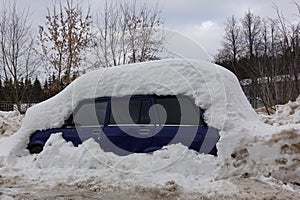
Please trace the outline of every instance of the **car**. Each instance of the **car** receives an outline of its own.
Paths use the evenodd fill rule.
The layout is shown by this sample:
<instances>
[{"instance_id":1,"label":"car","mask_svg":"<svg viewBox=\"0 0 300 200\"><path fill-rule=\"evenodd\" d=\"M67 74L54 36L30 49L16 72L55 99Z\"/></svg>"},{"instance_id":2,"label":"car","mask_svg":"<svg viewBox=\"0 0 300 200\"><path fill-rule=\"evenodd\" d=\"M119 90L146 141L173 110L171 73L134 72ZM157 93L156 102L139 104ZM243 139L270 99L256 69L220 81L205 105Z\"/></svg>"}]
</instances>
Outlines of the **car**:
<instances>
[{"instance_id":1,"label":"car","mask_svg":"<svg viewBox=\"0 0 300 200\"><path fill-rule=\"evenodd\" d=\"M211 154L217 156L217 150L216 145L220 137L217 129L208 126L204 120L204 110L196 105L191 97L183 95L156 95L152 94L146 95L141 95L105 97L101 97L90 99L85 99L80 102L69 117L61 127L44 130L35 131L31 136L27 148L32 154L39 153L43 150L44 146L51 134L62 133L62 137L67 141L72 142L74 146L78 146L86 140L93 138L105 152L112 152L118 155L127 155L133 153L150 153L160 149L169 144L181 143L191 149L201 153Z\"/></svg>"}]
</instances>

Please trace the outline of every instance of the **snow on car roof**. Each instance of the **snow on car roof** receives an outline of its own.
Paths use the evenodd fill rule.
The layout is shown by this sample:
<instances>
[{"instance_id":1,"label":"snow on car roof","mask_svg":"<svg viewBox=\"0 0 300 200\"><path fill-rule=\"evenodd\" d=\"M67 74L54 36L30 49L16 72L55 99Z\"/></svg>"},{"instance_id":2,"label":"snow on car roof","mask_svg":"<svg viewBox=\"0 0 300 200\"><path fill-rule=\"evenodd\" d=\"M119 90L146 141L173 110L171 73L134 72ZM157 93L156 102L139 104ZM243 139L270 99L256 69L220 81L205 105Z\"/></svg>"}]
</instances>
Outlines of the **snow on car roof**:
<instances>
[{"instance_id":1,"label":"snow on car roof","mask_svg":"<svg viewBox=\"0 0 300 200\"><path fill-rule=\"evenodd\" d=\"M179 59L164 60L132 64L107 68L102 68L87 73L78 78L57 95L32 107L27 111L20 130L16 135L18 142L18 149L25 149L29 139L30 134L37 130L61 127L81 100L107 96L124 96L138 94L175 95L182 94L192 97L197 105L206 110L205 113L205 119L208 125L220 130L221 139L233 131L231 130L238 129L234 132L251 125L260 123L255 113L244 94L235 75L226 69L215 64L203 61ZM247 134L249 132L243 131Z\"/></svg>"}]
</instances>

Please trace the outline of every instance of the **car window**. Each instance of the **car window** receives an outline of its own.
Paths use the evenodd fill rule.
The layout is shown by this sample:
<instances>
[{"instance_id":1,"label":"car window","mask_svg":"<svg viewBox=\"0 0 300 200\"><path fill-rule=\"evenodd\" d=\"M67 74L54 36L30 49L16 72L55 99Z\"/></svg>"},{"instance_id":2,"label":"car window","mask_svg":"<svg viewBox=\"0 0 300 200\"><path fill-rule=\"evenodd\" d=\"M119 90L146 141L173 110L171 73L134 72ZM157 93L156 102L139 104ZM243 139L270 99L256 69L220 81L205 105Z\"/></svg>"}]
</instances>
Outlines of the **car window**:
<instances>
[{"instance_id":1,"label":"car window","mask_svg":"<svg viewBox=\"0 0 300 200\"><path fill-rule=\"evenodd\" d=\"M106 112L107 104L107 102L88 102L81 104L81 105L78 110L74 113L74 121L76 125L81 126L95 126L104 125Z\"/></svg>"},{"instance_id":2,"label":"car window","mask_svg":"<svg viewBox=\"0 0 300 200\"><path fill-rule=\"evenodd\" d=\"M179 103L176 97L157 97L156 100L156 104L161 105L157 107L156 106L160 123L165 124L176 124L176 125L180 124L181 114Z\"/></svg>"},{"instance_id":3,"label":"car window","mask_svg":"<svg viewBox=\"0 0 300 200\"><path fill-rule=\"evenodd\" d=\"M157 110L160 123L160 124L173 125L205 125L205 124L201 116L200 110L198 106L196 106L190 98L183 96L155 96L155 102L160 106L156 106L156 110Z\"/></svg>"},{"instance_id":4,"label":"car window","mask_svg":"<svg viewBox=\"0 0 300 200\"><path fill-rule=\"evenodd\" d=\"M71 114L69 118L66 120L65 121L64 126L67 127L74 127L75 125L73 118L73 114Z\"/></svg>"},{"instance_id":5,"label":"car window","mask_svg":"<svg viewBox=\"0 0 300 200\"><path fill-rule=\"evenodd\" d=\"M143 99L139 102L141 102L140 114L139 119L139 124L150 124L151 120L149 111L151 106L150 101L147 99Z\"/></svg>"},{"instance_id":6,"label":"car window","mask_svg":"<svg viewBox=\"0 0 300 200\"><path fill-rule=\"evenodd\" d=\"M111 103L111 110L110 115L109 124L149 124L151 120L149 114L149 110L151 106L150 103L149 99L143 99L124 98L120 99L113 99Z\"/></svg>"}]
</instances>

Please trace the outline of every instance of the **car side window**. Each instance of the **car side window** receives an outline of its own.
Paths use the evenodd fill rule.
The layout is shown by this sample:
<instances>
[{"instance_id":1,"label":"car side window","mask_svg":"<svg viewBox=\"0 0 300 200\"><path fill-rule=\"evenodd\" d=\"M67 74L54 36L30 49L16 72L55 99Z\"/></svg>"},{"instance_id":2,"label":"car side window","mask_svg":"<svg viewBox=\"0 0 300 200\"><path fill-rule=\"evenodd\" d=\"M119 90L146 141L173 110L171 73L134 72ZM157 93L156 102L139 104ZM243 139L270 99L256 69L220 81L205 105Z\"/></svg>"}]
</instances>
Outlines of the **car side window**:
<instances>
[{"instance_id":1,"label":"car side window","mask_svg":"<svg viewBox=\"0 0 300 200\"><path fill-rule=\"evenodd\" d=\"M202 117L199 107L195 105L191 99L187 97L183 96L156 96L155 99L155 103L159 105L160 106L155 106L157 111L160 124L171 125L205 125L205 123Z\"/></svg>"},{"instance_id":2,"label":"car side window","mask_svg":"<svg viewBox=\"0 0 300 200\"><path fill-rule=\"evenodd\" d=\"M75 124L73 118L73 114L72 113L66 121L65 119L64 127L70 127L68 128L73 127L75 126Z\"/></svg>"},{"instance_id":3,"label":"car side window","mask_svg":"<svg viewBox=\"0 0 300 200\"><path fill-rule=\"evenodd\" d=\"M81 104L81 106L79 108L73 115L75 125L80 126L95 126L104 125L105 121L106 110L107 106L107 102L88 102Z\"/></svg>"},{"instance_id":4,"label":"car side window","mask_svg":"<svg viewBox=\"0 0 300 200\"><path fill-rule=\"evenodd\" d=\"M179 103L176 97L170 96L160 96L156 97L156 104L161 105L156 107L159 119L159 121L161 124L172 125L178 125L180 124L181 116L181 112Z\"/></svg>"},{"instance_id":5,"label":"car side window","mask_svg":"<svg viewBox=\"0 0 300 200\"><path fill-rule=\"evenodd\" d=\"M123 98L121 99L113 99L111 102L111 108L110 113L109 124L113 125L116 124L149 124L151 120L149 114L149 110L151 106L149 99L145 98L139 99L138 97L137 99L131 98Z\"/></svg>"},{"instance_id":6,"label":"car side window","mask_svg":"<svg viewBox=\"0 0 300 200\"><path fill-rule=\"evenodd\" d=\"M151 105L149 99L141 99L140 115L139 118L139 124L150 124L151 120L150 115L150 109Z\"/></svg>"}]
</instances>

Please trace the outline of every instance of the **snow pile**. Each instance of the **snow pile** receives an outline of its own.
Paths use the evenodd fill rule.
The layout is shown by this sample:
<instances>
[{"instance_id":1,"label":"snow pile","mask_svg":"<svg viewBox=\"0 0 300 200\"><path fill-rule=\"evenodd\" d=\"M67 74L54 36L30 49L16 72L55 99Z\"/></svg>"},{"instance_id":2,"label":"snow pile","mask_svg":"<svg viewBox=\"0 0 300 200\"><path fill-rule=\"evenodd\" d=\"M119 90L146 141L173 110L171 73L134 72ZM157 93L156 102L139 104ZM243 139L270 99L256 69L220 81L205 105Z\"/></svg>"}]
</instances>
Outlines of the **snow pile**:
<instances>
[{"instance_id":1,"label":"snow pile","mask_svg":"<svg viewBox=\"0 0 300 200\"><path fill-rule=\"evenodd\" d=\"M300 182L300 126L283 126L275 130L274 128L272 137L268 140L262 141L249 142L248 144L242 146L236 147L231 159L228 163L225 161L220 172L222 178L240 175L251 177L259 175L275 178L285 183L293 183L299 186Z\"/></svg>"},{"instance_id":2,"label":"snow pile","mask_svg":"<svg viewBox=\"0 0 300 200\"><path fill-rule=\"evenodd\" d=\"M268 115L260 114L261 120L268 124L272 125L276 125L276 126L280 125L291 124L300 124L300 96L295 100L297 101L291 102L291 101L286 104L282 105L277 105L276 108L276 112L272 115Z\"/></svg>"},{"instance_id":3,"label":"snow pile","mask_svg":"<svg viewBox=\"0 0 300 200\"><path fill-rule=\"evenodd\" d=\"M233 164L225 163L220 158L196 153L179 144L170 145L152 154L133 154L122 157L103 152L99 145L91 139L86 141L78 147L74 147L71 143L67 143L62 137L60 133L51 136L46 145L44 151L37 155L27 155L6 163L0 163L0 173L4 175L12 175L6 179L16 179L16 177L23 177L22 179L46 189L37 199L44 199L60 187L67 186L70 188L62 194L68 197L68 190L83 190L90 198L92 193L102 197L104 194L112 192L116 193L121 190L120 194L124 194L123 190L138 194L139 199L186 199L183 194L187 193L188 199L215 198L220 199L224 198L235 199L269 197L269 199L275 196L282 198L289 196L296 200L300 195L297 185L299 181L299 157L296 153L292 140L299 138L299 134L295 132L291 134L286 131L280 131L267 141L254 143L237 150L232 158ZM226 177L220 175L228 170L224 168L231 168L233 174L227 173ZM155 193L155 197L147 198L148 192ZM4 194L11 194L11 196L19 196L9 193L12 189L8 189ZM13 187L23 187L16 182ZM9 188L10 184L3 185ZM24 191L29 191L27 186ZM294 137L286 137L292 134Z\"/></svg>"},{"instance_id":4,"label":"snow pile","mask_svg":"<svg viewBox=\"0 0 300 200\"><path fill-rule=\"evenodd\" d=\"M0 111L0 137L6 137L11 135L15 133L20 127L22 122L23 116L17 111L6 112Z\"/></svg>"},{"instance_id":5,"label":"snow pile","mask_svg":"<svg viewBox=\"0 0 300 200\"><path fill-rule=\"evenodd\" d=\"M7 173L10 169L14 175L21 169L19 174L26 177L26 179L56 184L59 182L66 182L70 185L80 185L90 190L97 190L99 184L102 186L116 185L118 187L129 188L142 186L147 188L152 187L164 186L170 196L178 192L179 188L185 191L200 191L208 195L215 192L225 195L230 195L238 192L231 183L220 180L213 182L218 172L217 170L221 160L211 155L198 154L197 152L188 150L187 147L180 144L175 144L167 146L162 149L151 154L131 154L127 156L117 156L111 153L103 152L98 143L91 139L86 141L78 147L74 147L71 143L66 142L60 133L51 136L47 142L44 149L40 154L34 155L27 155L14 160L7 160L7 163L0 163L4 167L0 169Z\"/></svg>"},{"instance_id":6,"label":"snow pile","mask_svg":"<svg viewBox=\"0 0 300 200\"><path fill-rule=\"evenodd\" d=\"M300 125L299 121L300 111L300 97L294 102L289 102L284 105L276 105L276 112L272 115L267 115L260 112L259 117L263 122L273 126L265 127L261 126L262 131L267 131L270 137L266 137L263 139L247 140L242 144L234 147L234 151L231 155L231 159L224 160L224 163L221 168L219 176L223 178L239 175L250 177L261 175L264 177L271 177L284 183L292 183L298 185L300 184Z\"/></svg>"},{"instance_id":7,"label":"snow pile","mask_svg":"<svg viewBox=\"0 0 300 200\"><path fill-rule=\"evenodd\" d=\"M127 173L154 173L166 168L169 168L169 174L166 176L174 177L174 175L179 176L178 172L184 172L179 174L186 179L195 179L194 175L197 174L202 177L202 181L214 177L216 166L219 161L214 156L210 155L197 154L195 151L189 151L186 146L179 144L175 144L167 146L162 149L151 154L131 154L127 156L118 156L112 153L104 152L96 142L91 138L78 147L74 147L71 142L66 142L62 137L61 133L59 133L51 136L47 142L43 151L34 158L34 165L39 168L45 169L46 168L64 168L89 169L99 169L97 170L112 169ZM189 167L189 170L185 170Z\"/></svg>"}]
</instances>

